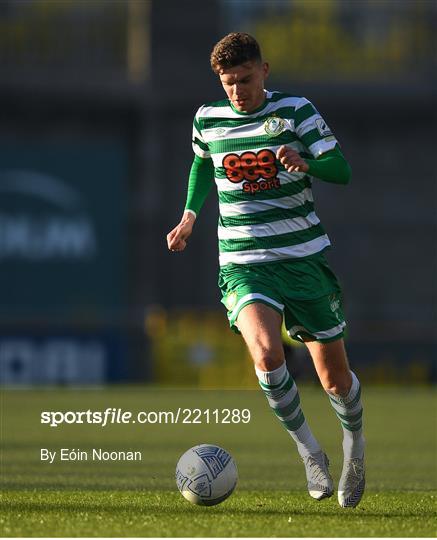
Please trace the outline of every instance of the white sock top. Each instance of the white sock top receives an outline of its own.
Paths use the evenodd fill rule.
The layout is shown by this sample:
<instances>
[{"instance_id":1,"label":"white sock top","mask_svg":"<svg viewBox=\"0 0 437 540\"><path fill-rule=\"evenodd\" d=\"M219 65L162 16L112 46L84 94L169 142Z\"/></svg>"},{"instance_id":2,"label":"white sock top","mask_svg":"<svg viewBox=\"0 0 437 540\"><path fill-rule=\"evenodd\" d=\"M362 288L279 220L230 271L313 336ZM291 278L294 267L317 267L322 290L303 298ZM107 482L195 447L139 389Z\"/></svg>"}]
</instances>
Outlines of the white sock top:
<instances>
[{"instance_id":1,"label":"white sock top","mask_svg":"<svg viewBox=\"0 0 437 540\"><path fill-rule=\"evenodd\" d=\"M359 381L355 374L351 371L352 380L352 384L349 392L346 396L342 397L342 401L346 404L353 400L356 396L360 385Z\"/></svg>"},{"instance_id":2,"label":"white sock top","mask_svg":"<svg viewBox=\"0 0 437 540\"><path fill-rule=\"evenodd\" d=\"M278 384L284 379L286 372L287 374L287 369L285 360L282 365L278 368L272 371L265 371L259 370L256 366L255 368L256 374L259 380L265 384L272 385Z\"/></svg>"}]
</instances>

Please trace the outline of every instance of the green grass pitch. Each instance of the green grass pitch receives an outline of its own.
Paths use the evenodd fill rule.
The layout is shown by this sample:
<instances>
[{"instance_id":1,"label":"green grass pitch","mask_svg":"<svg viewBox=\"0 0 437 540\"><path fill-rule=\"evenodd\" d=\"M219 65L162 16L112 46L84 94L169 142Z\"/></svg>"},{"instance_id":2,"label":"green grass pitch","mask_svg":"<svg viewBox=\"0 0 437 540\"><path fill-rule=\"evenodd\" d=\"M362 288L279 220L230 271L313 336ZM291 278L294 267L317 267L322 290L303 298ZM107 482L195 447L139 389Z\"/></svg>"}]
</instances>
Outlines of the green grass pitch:
<instances>
[{"instance_id":1,"label":"green grass pitch","mask_svg":"<svg viewBox=\"0 0 437 540\"><path fill-rule=\"evenodd\" d=\"M0 526L2 536L26 536L183 537L364 536L431 537L436 535L436 396L430 388L363 388L367 447L367 492L357 509L340 509L335 497L319 502L312 500L305 490L304 470L293 444L269 409L260 391L232 391L166 390L140 386L82 389L2 390L2 447L1 476L2 484ZM176 488L174 480L175 466L181 454L191 446L207 442L219 444L231 452L240 471L237 490L227 501L215 507L197 507L185 501ZM110 425L63 425L56 428L40 425L40 415L42 410L105 410L109 406L133 411L174 410L179 407L251 409L251 422L244 424ZM305 414L331 461L331 471L337 483L341 469L341 430L327 399L320 388L303 385L300 391ZM141 462L40 462L40 448L59 448L121 450L140 450L144 456Z\"/></svg>"}]
</instances>

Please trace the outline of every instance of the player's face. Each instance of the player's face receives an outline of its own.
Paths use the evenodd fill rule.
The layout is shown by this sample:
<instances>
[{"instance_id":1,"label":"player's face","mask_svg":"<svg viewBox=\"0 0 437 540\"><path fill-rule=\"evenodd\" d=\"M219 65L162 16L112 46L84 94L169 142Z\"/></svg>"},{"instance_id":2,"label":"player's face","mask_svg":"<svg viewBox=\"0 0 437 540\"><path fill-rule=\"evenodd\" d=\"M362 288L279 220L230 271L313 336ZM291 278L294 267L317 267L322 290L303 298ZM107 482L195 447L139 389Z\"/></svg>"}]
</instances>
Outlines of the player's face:
<instances>
[{"instance_id":1,"label":"player's face","mask_svg":"<svg viewBox=\"0 0 437 540\"><path fill-rule=\"evenodd\" d=\"M269 71L269 67L267 63L252 61L227 69L221 69L219 73L220 80L229 99L238 111L250 113L262 104L265 100L264 83Z\"/></svg>"}]
</instances>

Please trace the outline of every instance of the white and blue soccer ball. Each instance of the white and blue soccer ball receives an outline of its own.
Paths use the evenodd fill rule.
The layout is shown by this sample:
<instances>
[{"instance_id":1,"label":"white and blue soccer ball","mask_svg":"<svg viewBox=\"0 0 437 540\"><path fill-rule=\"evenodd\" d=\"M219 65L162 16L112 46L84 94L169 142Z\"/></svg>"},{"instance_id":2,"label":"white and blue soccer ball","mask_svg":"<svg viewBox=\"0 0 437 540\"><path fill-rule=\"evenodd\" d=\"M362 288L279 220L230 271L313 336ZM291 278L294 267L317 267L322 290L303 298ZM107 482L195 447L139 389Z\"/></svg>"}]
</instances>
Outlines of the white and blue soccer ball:
<instances>
[{"instance_id":1,"label":"white and blue soccer ball","mask_svg":"<svg viewBox=\"0 0 437 540\"><path fill-rule=\"evenodd\" d=\"M176 467L176 481L178 489L187 500L194 504L208 506L219 504L229 497L236 487L238 476L236 464L230 454L221 447L210 444L201 444L191 448L182 455Z\"/></svg>"}]
</instances>

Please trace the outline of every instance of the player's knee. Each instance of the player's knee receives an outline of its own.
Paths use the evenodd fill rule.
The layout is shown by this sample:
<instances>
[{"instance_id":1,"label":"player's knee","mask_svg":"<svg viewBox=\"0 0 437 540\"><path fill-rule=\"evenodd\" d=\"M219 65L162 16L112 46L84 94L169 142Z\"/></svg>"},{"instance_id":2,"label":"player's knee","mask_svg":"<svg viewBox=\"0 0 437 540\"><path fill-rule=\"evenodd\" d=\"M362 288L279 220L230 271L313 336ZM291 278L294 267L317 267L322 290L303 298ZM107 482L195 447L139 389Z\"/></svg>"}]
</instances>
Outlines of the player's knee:
<instances>
[{"instance_id":1,"label":"player's knee","mask_svg":"<svg viewBox=\"0 0 437 540\"><path fill-rule=\"evenodd\" d=\"M284 358L279 351L275 353L274 351L266 350L262 350L254 355L254 360L255 366L258 370L265 371L273 371L281 366L284 362Z\"/></svg>"},{"instance_id":2,"label":"player's knee","mask_svg":"<svg viewBox=\"0 0 437 540\"><path fill-rule=\"evenodd\" d=\"M328 378L322 381L323 388L327 393L335 395L344 397L349 393L351 385L351 381L350 377L344 376L340 377L336 377Z\"/></svg>"}]
</instances>

